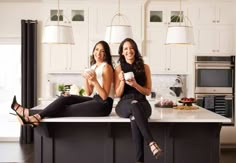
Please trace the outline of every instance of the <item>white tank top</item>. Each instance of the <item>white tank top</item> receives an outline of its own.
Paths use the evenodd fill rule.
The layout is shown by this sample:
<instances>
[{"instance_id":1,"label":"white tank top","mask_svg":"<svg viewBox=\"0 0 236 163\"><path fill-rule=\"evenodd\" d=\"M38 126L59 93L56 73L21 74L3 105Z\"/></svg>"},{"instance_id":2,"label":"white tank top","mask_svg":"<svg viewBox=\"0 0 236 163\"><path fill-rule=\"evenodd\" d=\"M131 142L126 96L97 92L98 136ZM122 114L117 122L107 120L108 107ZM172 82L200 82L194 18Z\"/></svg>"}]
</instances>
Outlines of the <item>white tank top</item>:
<instances>
[{"instance_id":1,"label":"white tank top","mask_svg":"<svg viewBox=\"0 0 236 163\"><path fill-rule=\"evenodd\" d=\"M105 62L102 63L102 64L97 67L95 63L93 66L92 64L91 69L95 70L96 76L98 81L102 88L103 84L103 79L102 75L103 73L103 69L107 63ZM109 94L108 96L112 98L114 98L114 93L113 82L112 82ZM93 94L97 93L96 89L94 89L93 92Z\"/></svg>"}]
</instances>

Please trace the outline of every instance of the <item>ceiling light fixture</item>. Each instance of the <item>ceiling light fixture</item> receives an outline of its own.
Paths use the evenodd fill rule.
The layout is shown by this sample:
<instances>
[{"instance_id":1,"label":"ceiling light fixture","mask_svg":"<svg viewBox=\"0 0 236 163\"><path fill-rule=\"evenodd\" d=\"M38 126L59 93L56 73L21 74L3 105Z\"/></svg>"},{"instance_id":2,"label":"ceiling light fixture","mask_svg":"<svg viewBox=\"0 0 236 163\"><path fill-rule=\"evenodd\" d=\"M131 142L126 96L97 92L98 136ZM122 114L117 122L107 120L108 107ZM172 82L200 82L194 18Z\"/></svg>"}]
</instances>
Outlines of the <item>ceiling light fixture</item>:
<instances>
[{"instance_id":1,"label":"ceiling light fixture","mask_svg":"<svg viewBox=\"0 0 236 163\"><path fill-rule=\"evenodd\" d=\"M124 15L120 13L120 0L118 2L118 13L114 15L111 21L111 25L106 27L105 40L106 41L110 44L118 44L122 42L125 38L132 38L132 29L130 25L128 25L127 20L128 20ZM119 23L115 24L115 21L117 22ZM121 22L122 21L124 22Z\"/></svg>"},{"instance_id":2,"label":"ceiling light fixture","mask_svg":"<svg viewBox=\"0 0 236 163\"><path fill-rule=\"evenodd\" d=\"M177 18L173 16L171 19L171 23L174 18L176 19L176 20L174 25L168 25L167 31L166 42L165 44L169 45L174 44L189 45L193 45L194 43L193 29L192 24L190 20L186 15L185 17L181 8L181 0L180 1L180 7L179 14L177 17Z\"/></svg>"},{"instance_id":3,"label":"ceiling light fixture","mask_svg":"<svg viewBox=\"0 0 236 163\"><path fill-rule=\"evenodd\" d=\"M72 27L70 23L70 20L61 13L60 14L59 4L59 0L58 1L57 0L58 4L57 14L55 15L49 16L51 17L47 19L46 24L44 27L43 32L42 43L49 44L74 44L74 40ZM58 21L54 22L47 20L50 19L56 16ZM64 19L62 18L65 18L65 21L63 21ZM50 22L50 24L47 23Z\"/></svg>"}]
</instances>

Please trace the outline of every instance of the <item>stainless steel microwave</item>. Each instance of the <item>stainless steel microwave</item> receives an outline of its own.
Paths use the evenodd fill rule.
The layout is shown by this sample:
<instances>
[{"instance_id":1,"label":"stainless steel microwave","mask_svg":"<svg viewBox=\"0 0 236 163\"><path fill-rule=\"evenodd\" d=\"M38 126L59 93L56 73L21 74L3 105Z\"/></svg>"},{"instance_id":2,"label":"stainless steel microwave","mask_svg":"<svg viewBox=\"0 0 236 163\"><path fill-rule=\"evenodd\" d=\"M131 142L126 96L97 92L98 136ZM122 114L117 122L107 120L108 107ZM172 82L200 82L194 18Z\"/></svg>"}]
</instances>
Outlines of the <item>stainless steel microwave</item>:
<instances>
[{"instance_id":1,"label":"stainless steel microwave","mask_svg":"<svg viewBox=\"0 0 236 163\"><path fill-rule=\"evenodd\" d=\"M235 77L235 73L234 56L230 56L218 57L220 56L215 57L211 56L212 57L202 56L196 56L195 61L195 93L234 93Z\"/></svg>"}]
</instances>

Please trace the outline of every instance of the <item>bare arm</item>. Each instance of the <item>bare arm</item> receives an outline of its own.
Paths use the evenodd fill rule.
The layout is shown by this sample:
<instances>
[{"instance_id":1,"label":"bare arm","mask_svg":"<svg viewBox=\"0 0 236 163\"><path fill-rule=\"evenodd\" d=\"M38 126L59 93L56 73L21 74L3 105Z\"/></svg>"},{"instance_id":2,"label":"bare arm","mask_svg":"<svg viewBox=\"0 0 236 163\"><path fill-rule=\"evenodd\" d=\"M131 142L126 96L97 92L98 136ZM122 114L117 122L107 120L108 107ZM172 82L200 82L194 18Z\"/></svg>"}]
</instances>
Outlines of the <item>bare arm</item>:
<instances>
[{"instance_id":1,"label":"bare arm","mask_svg":"<svg viewBox=\"0 0 236 163\"><path fill-rule=\"evenodd\" d=\"M90 96L92 94L93 90L93 86L86 78L84 83L86 84L84 84L85 90L86 95Z\"/></svg>"},{"instance_id":2,"label":"bare arm","mask_svg":"<svg viewBox=\"0 0 236 163\"><path fill-rule=\"evenodd\" d=\"M126 81L127 84L133 87L141 93L147 96L150 95L152 86L151 78L151 74L149 66L145 64L144 66L146 77L146 82L145 86L142 86L138 84L135 80L136 79L132 79L128 81Z\"/></svg>"},{"instance_id":3,"label":"bare arm","mask_svg":"<svg viewBox=\"0 0 236 163\"><path fill-rule=\"evenodd\" d=\"M114 82L115 89L115 93L117 97L123 96L122 95L124 91L125 82L123 72L121 69L121 66L120 65L116 67L115 70L115 84Z\"/></svg>"},{"instance_id":4,"label":"bare arm","mask_svg":"<svg viewBox=\"0 0 236 163\"><path fill-rule=\"evenodd\" d=\"M90 78L92 74L86 73L88 72L83 72L82 76L83 76L85 80L84 83L84 87L86 95L90 96L92 93L93 92L93 88L94 88L91 82L92 81L89 81Z\"/></svg>"},{"instance_id":5,"label":"bare arm","mask_svg":"<svg viewBox=\"0 0 236 163\"><path fill-rule=\"evenodd\" d=\"M103 78L103 85L100 85L96 78L93 78L91 81L91 82L93 85L97 92L103 100L106 100L109 95L111 87L113 80L113 71L112 67L108 64L106 64L103 70L102 76Z\"/></svg>"}]
</instances>

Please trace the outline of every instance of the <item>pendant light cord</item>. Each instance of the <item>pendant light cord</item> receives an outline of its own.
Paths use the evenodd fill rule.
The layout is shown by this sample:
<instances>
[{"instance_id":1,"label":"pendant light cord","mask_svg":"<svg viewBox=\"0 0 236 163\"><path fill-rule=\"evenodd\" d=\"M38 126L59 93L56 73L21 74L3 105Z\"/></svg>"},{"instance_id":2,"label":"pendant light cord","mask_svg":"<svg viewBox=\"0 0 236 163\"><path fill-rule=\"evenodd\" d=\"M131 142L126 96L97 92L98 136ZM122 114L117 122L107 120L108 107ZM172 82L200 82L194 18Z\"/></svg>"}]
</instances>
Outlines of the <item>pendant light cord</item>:
<instances>
[{"instance_id":1,"label":"pendant light cord","mask_svg":"<svg viewBox=\"0 0 236 163\"><path fill-rule=\"evenodd\" d=\"M120 0L118 0L118 13L120 16Z\"/></svg>"},{"instance_id":2,"label":"pendant light cord","mask_svg":"<svg viewBox=\"0 0 236 163\"><path fill-rule=\"evenodd\" d=\"M60 14L59 5L59 0L58 1L57 0L58 4L57 8L58 6L57 11L57 24L59 25Z\"/></svg>"},{"instance_id":3,"label":"pendant light cord","mask_svg":"<svg viewBox=\"0 0 236 163\"><path fill-rule=\"evenodd\" d=\"M180 8L179 12L181 13L179 13L180 19L180 23L181 25L181 21L182 23L184 18L182 17L184 17L182 9L182 0L180 0Z\"/></svg>"},{"instance_id":4,"label":"pendant light cord","mask_svg":"<svg viewBox=\"0 0 236 163\"><path fill-rule=\"evenodd\" d=\"M182 1L180 0L180 13L182 10L181 5L182 7Z\"/></svg>"},{"instance_id":5,"label":"pendant light cord","mask_svg":"<svg viewBox=\"0 0 236 163\"><path fill-rule=\"evenodd\" d=\"M119 21L119 25L120 23L120 15L121 17L120 10L120 0L118 0L118 11Z\"/></svg>"}]
</instances>

